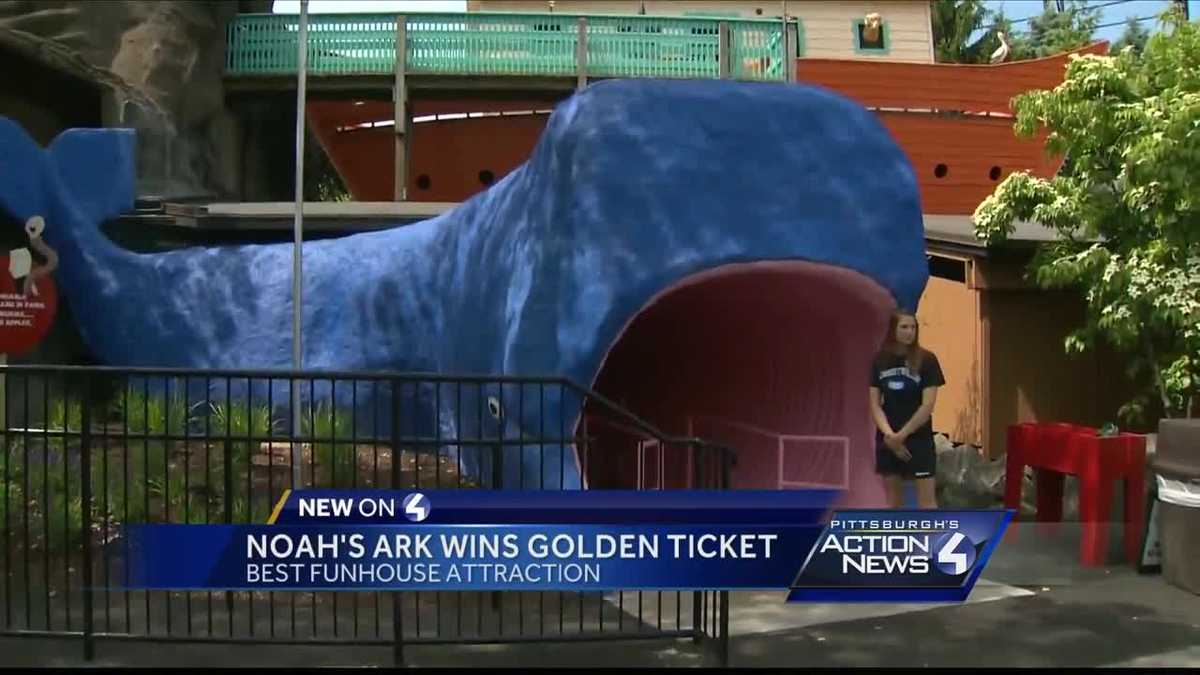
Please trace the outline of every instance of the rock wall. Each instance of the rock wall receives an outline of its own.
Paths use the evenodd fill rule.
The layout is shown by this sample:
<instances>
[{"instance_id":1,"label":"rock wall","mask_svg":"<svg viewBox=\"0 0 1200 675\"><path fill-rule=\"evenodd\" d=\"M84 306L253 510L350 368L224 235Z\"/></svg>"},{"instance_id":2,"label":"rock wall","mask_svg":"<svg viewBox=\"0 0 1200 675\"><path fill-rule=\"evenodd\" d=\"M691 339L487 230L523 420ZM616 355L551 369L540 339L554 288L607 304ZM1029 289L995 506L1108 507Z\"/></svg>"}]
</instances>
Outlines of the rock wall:
<instances>
[{"instance_id":1,"label":"rock wall","mask_svg":"<svg viewBox=\"0 0 1200 675\"><path fill-rule=\"evenodd\" d=\"M241 124L226 105L223 83L225 26L238 12L270 12L271 1L232 2L218 1L24 1L0 0L0 30L27 38L31 36L77 55L83 61L116 77L120 84L107 83L114 96L103 117L106 126L126 126L138 129L138 192L176 195L208 193L226 196L239 195L241 182Z\"/></svg>"}]
</instances>

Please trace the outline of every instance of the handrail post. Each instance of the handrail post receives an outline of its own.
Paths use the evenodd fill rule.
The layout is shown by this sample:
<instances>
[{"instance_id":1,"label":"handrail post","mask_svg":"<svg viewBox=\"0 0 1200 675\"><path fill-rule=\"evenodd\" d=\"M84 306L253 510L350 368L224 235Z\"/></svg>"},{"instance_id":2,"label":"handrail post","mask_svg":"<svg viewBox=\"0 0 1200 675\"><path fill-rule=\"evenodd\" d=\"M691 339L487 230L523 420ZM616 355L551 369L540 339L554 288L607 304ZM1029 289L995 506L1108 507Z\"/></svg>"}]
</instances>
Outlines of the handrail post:
<instances>
[{"instance_id":1,"label":"handrail post","mask_svg":"<svg viewBox=\"0 0 1200 675\"><path fill-rule=\"evenodd\" d=\"M402 396L403 392L402 380L392 377L390 381L391 389L391 431L391 487L393 491L399 490L402 476L401 466L403 437L401 428L403 408ZM399 591L392 591L392 631L393 667L401 667L405 665L405 642L403 620L403 593ZM420 455L414 452L414 486L419 479L420 469ZM418 605L415 610L419 613L420 609Z\"/></svg>"},{"instance_id":2,"label":"handrail post","mask_svg":"<svg viewBox=\"0 0 1200 675\"><path fill-rule=\"evenodd\" d=\"M794 22L788 21L785 24L785 47L784 62L787 81L792 82L796 81L797 69L797 65L796 61L799 45L798 25Z\"/></svg>"},{"instance_id":3,"label":"handrail post","mask_svg":"<svg viewBox=\"0 0 1200 675\"><path fill-rule=\"evenodd\" d=\"M725 668L729 666L730 656L729 615L729 590L720 590L718 600L718 628L719 634L716 639L717 643L717 648L718 660L720 667Z\"/></svg>"},{"instance_id":4,"label":"handrail post","mask_svg":"<svg viewBox=\"0 0 1200 675\"><path fill-rule=\"evenodd\" d=\"M586 16L577 18L577 35L576 52L575 56L577 77L576 90L578 91L582 90L587 86L588 52L587 35L588 24Z\"/></svg>"},{"instance_id":5,"label":"handrail post","mask_svg":"<svg viewBox=\"0 0 1200 675\"><path fill-rule=\"evenodd\" d=\"M92 379L85 375L81 404L81 429L80 452L81 474L81 515L83 558L82 580L84 661L94 661L94 636L92 559L91 520L92 499L91 480L91 427L92 421L90 408Z\"/></svg>"},{"instance_id":6,"label":"handrail post","mask_svg":"<svg viewBox=\"0 0 1200 675\"><path fill-rule=\"evenodd\" d=\"M731 72L731 52L729 24L725 21L720 21L718 29L718 59L719 79L729 79Z\"/></svg>"},{"instance_id":7,"label":"handrail post","mask_svg":"<svg viewBox=\"0 0 1200 675\"><path fill-rule=\"evenodd\" d=\"M232 524L234 500L233 491L233 472L232 451L230 435L231 430L227 425L222 443L223 519L226 525ZM229 619L229 633L231 638L233 633L234 596L232 591L224 591L224 597L227 615ZM292 448L295 448L296 427L294 424L292 432ZM228 397L225 404L232 410L232 403ZM299 483L293 482L294 489L299 487ZM289 386L294 390L296 385L292 382ZM293 408L293 415L300 414ZM296 474L293 466L293 481ZM295 457L294 451L291 456Z\"/></svg>"},{"instance_id":8,"label":"handrail post","mask_svg":"<svg viewBox=\"0 0 1200 675\"><path fill-rule=\"evenodd\" d=\"M406 201L407 183L409 119L407 112L408 96L406 79L407 63L407 27L406 16L402 14L396 17L395 40L395 59L393 92L394 112L394 201Z\"/></svg>"}]
</instances>

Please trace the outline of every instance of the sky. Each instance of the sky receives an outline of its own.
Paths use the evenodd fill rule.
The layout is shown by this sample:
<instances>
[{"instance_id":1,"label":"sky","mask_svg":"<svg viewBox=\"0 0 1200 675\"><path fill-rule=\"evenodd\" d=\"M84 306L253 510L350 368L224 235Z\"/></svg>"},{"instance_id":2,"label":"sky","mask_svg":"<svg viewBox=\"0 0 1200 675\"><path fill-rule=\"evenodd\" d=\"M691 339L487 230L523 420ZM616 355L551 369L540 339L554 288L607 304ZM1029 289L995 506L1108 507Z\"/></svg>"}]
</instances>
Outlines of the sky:
<instances>
[{"instance_id":1,"label":"sky","mask_svg":"<svg viewBox=\"0 0 1200 675\"><path fill-rule=\"evenodd\" d=\"M466 0L309 0L309 11L313 13L356 12L370 13L415 12L466 12ZM1097 31L1097 38L1113 41L1119 38L1124 29L1124 21L1129 17L1139 18L1156 16L1168 6L1170 0L1124 0L1115 3L1111 0L1087 0L1088 5L1108 5L1100 9L1101 25L1121 22L1117 25L1102 28ZM988 0L986 4L993 9L1003 9L1008 17L1015 20L1024 19L1042 12L1043 0ZM280 13L299 13L299 0L276 0L273 12ZM1200 19L1200 0L1190 0L1190 15L1193 20ZM1141 22L1144 26L1153 32L1158 26L1154 19ZM1026 26L1019 23L1018 27Z\"/></svg>"},{"instance_id":2,"label":"sky","mask_svg":"<svg viewBox=\"0 0 1200 675\"><path fill-rule=\"evenodd\" d=\"M1086 4L1094 6L1101 5L1110 5L1100 8L1100 25L1121 22L1117 25L1101 28L1096 33L1097 39L1117 40L1124 31L1124 22L1129 18L1155 17L1168 7L1170 0L1125 0L1116 4L1110 4L1113 0L1088 0ZM1042 0L988 0L985 4L992 10L1003 9L1007 17L1014 20L1024 19L1041 13L1043 6ZM1190 0L1189 10L1190 16L1193 20L1200 18L1200 0ZM1143 26L1152 32L1157 31L1157 20L1152 18L1141 22ZM1015 28L1027 28L1027 22L1015 24Z\"/></svg>"}]
</instances>

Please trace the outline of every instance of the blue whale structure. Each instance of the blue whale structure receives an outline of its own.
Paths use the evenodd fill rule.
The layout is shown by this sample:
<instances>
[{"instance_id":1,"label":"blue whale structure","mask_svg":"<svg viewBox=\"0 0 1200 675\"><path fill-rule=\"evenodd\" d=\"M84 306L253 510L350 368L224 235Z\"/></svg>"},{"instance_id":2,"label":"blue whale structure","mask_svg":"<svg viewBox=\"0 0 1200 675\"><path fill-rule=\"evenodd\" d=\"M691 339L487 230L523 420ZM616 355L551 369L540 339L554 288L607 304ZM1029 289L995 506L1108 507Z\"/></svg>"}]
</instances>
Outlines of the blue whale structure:
<instances>
[{"instance_id":1,"label":"blue whale structure","mask_svg":"<svg viewBox=\"0 0 1200 675\"><path fill-rule=\"evenodd\" d=\"M897 306L915 309L928 275L916 178L905 155L872 113L853 102L816 87L718 81L613 80L594 84L558 106L529 160L490 189L442 215L410 226L304 243L303 362L306 369L560 375L581 383L594 383L606 352L625 326L657 293L692 275L734 263L799 260L837 266L863 275L890 293ZM0 208L18 222L40 213L47 223L44 239L60 253L58 279L86 342L99 360L110 365L215 368L291 368L291 244L195 248L139 255L113 245L97 225L133 207L134 137L131 130L68 130L43 151L13 122L0 117ZM529 453L520 470L526 482L573 488L581 483L577 465L560 465L555 454ZM548 418L576 419L579 402L562 399L545 401ZM448 396L441 424L459 424ZM469 420L449 433L483 432Z\"/></svg>"}]
</instances>

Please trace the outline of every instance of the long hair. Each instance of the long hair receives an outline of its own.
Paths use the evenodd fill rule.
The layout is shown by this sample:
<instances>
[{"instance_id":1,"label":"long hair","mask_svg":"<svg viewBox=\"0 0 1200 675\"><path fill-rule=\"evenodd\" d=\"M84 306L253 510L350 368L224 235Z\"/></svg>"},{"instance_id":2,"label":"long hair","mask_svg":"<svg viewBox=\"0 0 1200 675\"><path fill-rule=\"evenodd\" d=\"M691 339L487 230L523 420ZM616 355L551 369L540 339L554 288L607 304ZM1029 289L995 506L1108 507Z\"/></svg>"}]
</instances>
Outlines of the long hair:
<instances>
[{"instance_id":1,"label":"long hair","mask_svg":"<svg viewBox=\"0 0 1200 675\"><path fill-rule=\"evenodd\" d=\"M895 354L902 354L906 356L906 362L911 372L919 372L926 352L920 344L920 334L919 323L914 314L904 311L896 311L890 317L887 335L883 347L883 351ZM915 327L914 340L911 345L904 345L897 340L897 330L899 322L904 318L910 317L914 320Z\"/></svg>"}]
</instances>

